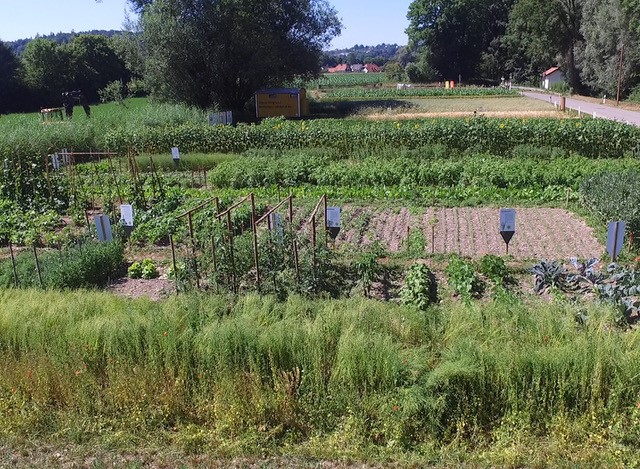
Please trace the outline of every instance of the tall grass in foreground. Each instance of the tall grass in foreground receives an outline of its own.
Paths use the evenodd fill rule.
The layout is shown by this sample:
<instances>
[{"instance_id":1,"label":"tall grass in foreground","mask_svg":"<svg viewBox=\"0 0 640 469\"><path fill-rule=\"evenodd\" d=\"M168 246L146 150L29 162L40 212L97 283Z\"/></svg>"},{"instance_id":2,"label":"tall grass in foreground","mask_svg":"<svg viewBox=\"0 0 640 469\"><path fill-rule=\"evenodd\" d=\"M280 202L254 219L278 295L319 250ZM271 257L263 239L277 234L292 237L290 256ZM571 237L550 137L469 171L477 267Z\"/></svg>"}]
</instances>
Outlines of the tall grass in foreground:
<instances>
[{"instance_id":1,"label":"tall grass in foreground","mask_svg":"<svg viewBox=\"0 0 640 469\"><path fill-rule=\"evenodd\" d=\"M640 370L638 333L613 329L610 310L589 307L587 325L577 325L572 307L539 302L436 306L423 313L407 307L363 300L313 301L293 296L283 304L270 297L181 296L159 303L143 300L133 301L93 292L61 293L11 290L0 293L0 374L0 435L51 436L80 441L121 431L140 439L163 429L181 429L190 449L199 450L249 441L271 444L294 444L313 454L373 448L406 452L463 443L470 447L517 443L513 438L554 437L571 427L585 435L600 434L626 452L634 446L640 425L636 408Z\"/></svg>"}]
</instances>

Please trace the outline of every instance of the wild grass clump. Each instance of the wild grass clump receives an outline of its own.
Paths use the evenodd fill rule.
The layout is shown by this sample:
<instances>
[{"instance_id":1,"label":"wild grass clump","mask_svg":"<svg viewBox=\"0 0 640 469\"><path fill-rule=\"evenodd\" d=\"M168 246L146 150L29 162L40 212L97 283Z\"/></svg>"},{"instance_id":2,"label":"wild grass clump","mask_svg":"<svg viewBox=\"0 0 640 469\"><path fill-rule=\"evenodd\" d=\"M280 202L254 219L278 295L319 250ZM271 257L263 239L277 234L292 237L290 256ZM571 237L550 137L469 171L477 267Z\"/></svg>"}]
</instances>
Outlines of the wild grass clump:
<instances>
[{"instance_id":1,"label":"wild grass clump","mask_svg":"<svg viewBox=\"0 0 640 469\"><path fill-rule=\"evenodd\" d=\"M627 455L636 442L627 433L637 427L638 334L616 329L611 310L595 306L589 307L587 323L576 323L574 306L566 304L494 301L466 305L447 303L426 310L362 299L313 301L293 295L282 303L273 297L186 295L156 303L146 300L127 300L96 292L71 293L6 290L0 294L0 352L4 355L0 388L0 435L55 435L84 440L107 438L116 431L139 439L167 428L177 429L181 447L190 451L214 450L221 444L275 447L284 443L323 458L344 454L409 454L446 461L453 446L477 456L482 452L494 462L508 462L507 448L543 438L560 443L563 432L579 432L587 442L597 436L607 448L619 447ZM532 460L523 452L520 461L527 466ZM581 458L590 458L585 448L580 448Z\"/></svg>"}]
</instances>

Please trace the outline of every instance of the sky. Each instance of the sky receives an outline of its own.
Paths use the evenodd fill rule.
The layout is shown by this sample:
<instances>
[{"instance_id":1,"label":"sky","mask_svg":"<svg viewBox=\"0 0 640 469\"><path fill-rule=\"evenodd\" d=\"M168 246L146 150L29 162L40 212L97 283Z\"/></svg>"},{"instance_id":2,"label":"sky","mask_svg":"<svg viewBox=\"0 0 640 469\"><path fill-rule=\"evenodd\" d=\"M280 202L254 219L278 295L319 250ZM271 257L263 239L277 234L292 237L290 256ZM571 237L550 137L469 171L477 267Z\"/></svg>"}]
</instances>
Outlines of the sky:
<instances>
[{"instance_id":1,"label":"sky","mask_svg":"<svg viewBox=\"0 0 640 469\"><path fill-rule=\"evenodd\" d=\"M94 0L0 0L0 40L9 41L61 32L97 30L122 29L129 8L126 0L102 0L101 4ZM333 40L330 48L349 48L356 44L373 45L382 43L403 45L407 43L407 38L404 32L408 24L406 16L411 0L328 0L335 8L343 24L342 34Z\"/></svg>"}]
</instances>

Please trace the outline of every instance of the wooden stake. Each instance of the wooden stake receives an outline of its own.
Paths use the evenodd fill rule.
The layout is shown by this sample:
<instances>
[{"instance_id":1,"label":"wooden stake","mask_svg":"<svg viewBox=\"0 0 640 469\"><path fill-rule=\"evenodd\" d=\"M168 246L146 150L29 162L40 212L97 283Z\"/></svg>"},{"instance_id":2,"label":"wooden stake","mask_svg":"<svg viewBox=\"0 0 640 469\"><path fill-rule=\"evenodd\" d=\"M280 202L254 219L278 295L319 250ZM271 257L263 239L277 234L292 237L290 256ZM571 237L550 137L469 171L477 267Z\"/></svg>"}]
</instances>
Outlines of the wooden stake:
<instances>
[{"instance_id":1,"label":"wooden stake","mask_svg":"<svg viewBox=\"0 0 640 469\"><path fill-rule=\"evenodd\" d=\"M37 249L35 244L32 245L34 255L35 263L39 281L41 288L44 288L44 285L42 277L41 270L37 254Z\"/></svg>"},{"instance_id":2,"label":"wooden stake","mask_svg":"<svg viewBox=\"0 0 640 469\"><path fill-rule=\"evenodd\" d=\"M174 275L176 290L176 294L178 294L179 290L179 285L177 267L175 251L175 247L172 234L169 237L172 255L172 263L173 267Z\"/></svg>"},{"instance_id":3,"label":"wooden stake","mask_svg":"<svg viewBox=\"0 0 640 469\"><path fill-rule=\"evenodd\" d=\"M290 228L292 235L292 245L296 275L297 283L300 284L300 280L299 259L298 255L297 242L295 238L295 231L293 225L293 210L292 195L289 195L289 204L288 211Z\"/></svg>"},{"instance_id":4,"label":"wooden stake","mask_svg":"<svg viewBox=\"0 0 640 469\"><path fill-rule=\"evenodd\" d=\"M200 288L199 275L197 265L196 249L195 242L194 232L192 220L192 211L187 214L190 237L192 252L192 257L195 275L196 277L196 285L199 290Z\"/></svg>"},{"instance_id":5,"label":"wooden stake","mask_svg":"<svg viewBox=\"0 0 640 469\"><path fill-rule=\"evenodd\" d=\"M8 244L11 258L13 271L14 279L14 284L16 288L17 288L19 284L17 270L15 258L11 241L9 240Z\"/></svg>"},{"instance_id":6,"label":"wooden stake","mask_svg":"<svg viewBox=\"0 0 640 469\"><path fill-rule=\"evenodd\" d=\"M260 280L259 258L258 243L257 234L256 219L255 198L253 193L250 194L251 214L251 220L253 240L254 261L254 265L256 273L256 283L259 291L261 278Z\"/></svg>"}]
</instances>

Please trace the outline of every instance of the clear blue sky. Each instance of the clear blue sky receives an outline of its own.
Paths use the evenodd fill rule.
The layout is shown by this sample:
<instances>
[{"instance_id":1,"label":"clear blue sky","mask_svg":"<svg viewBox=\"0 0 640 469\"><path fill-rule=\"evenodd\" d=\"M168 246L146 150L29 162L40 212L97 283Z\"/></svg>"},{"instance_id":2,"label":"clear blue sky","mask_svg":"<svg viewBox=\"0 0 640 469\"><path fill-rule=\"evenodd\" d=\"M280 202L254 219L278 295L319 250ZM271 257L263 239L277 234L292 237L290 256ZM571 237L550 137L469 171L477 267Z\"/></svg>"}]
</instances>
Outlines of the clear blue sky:
<instances>
[{"instance_id":1,"label":"clear blue sky","mask_svg":"<svg viewBox=\"0 0 640 469\"><path fill-rule=\"evenodd\" d=\"M92 0L0 0L0 40L9 41L60 32L78 32L96 29L122 29L128 7L126 0L102 0L101 4ZM336 9L344 25L342 35L333 41L332 48L347 48L356 44L373 45L381 43L396 43L402 45L408 43L404 31L408 25L406 17L410 0L328 0Z\"/></svg>"}]
</instances>

